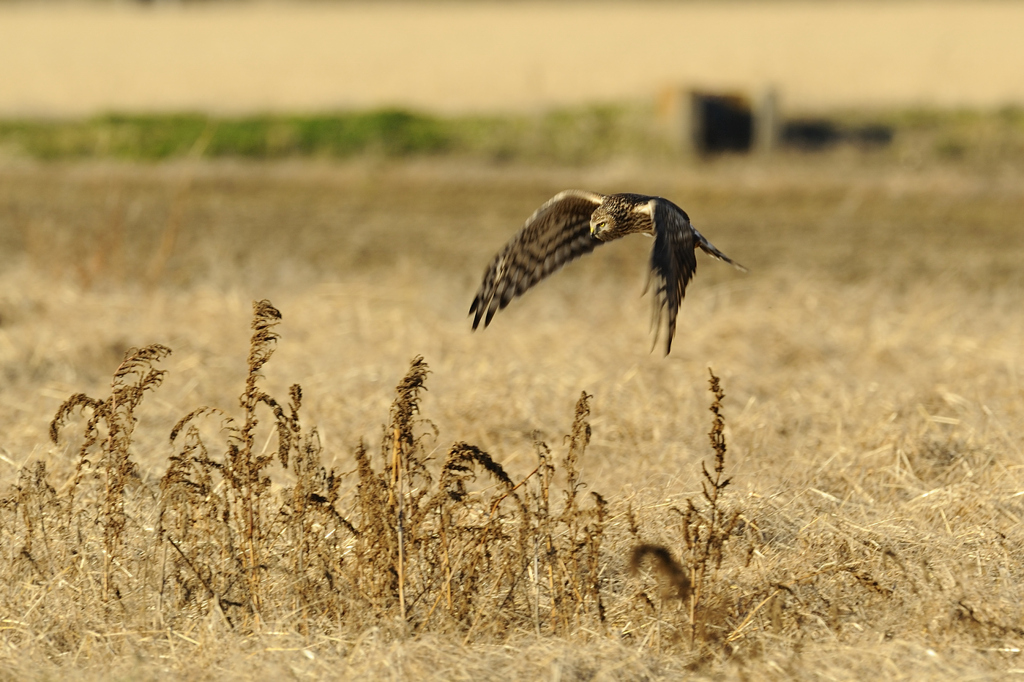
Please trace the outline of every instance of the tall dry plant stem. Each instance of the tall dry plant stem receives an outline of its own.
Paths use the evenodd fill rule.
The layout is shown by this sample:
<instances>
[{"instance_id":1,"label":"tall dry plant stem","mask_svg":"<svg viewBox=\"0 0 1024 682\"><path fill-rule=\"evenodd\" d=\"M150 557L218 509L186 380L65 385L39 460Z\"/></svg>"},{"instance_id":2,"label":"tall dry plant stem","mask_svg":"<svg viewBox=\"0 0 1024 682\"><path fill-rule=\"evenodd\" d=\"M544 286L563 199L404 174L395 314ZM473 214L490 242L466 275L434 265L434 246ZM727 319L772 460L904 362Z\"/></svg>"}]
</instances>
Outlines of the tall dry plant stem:
<instances>
[{"instance_id":1,"label":"tall dry plant stem","mask_svg":"<svg viewBox=\"0 0 1024 682\"><path fill-rule=\"evenodd\" d=\"M389 504L393 506L397 547L396 568L399 615L403 624L407 619L406 596L406 479L426 473L421 463L417 463L414 453L417 445L417 440L414 434L414 416L419 410L420 392L425 389L425 380L429 370L422 357L418 356L412 361L409 371L396 388L396 398L392 406L391 415L390 441L391 449Z\"/></svg>"},{"instance_id":2,"label":"tall dry plant stem","mask_svg":"<svg viewBox=\"0 0 1024 682\"><path fill-rule=\"evenodd\" d=\"M169 574L161 568L161 605L170 589L180 604L191 604L199 592L214 605L222 620L233 628L250 622L257 631L265 621L267 595L281 590L267 580L288 565L290 605L301 620L300 629L307 629L312 607L324 599L323 578L327 576L327 591L331 593L344 540L358 531L336 508L342 478L320 464L321 445L316 428L305 432L298 417L303 394L300 385L291 385L286 406L259 387L260 373L272 355L278 337L274 330L282 316L267 300L254 303L246 385L240 400L245 415L240 428L228 417L221 424L226 437L224 457L211 457L196 422L203 415L222 415L219 410L203 407L191 411L171 431L172 444L184 432L184 441L161 481L160 535L177 556ZM256 453L256 433L261 423L256 414L261 405L270 410L278 444L276 452ZM269 469L276 459L293 477L293 485L272 496Z\"/></svg>"},{"instance_id":3,"label":"tall dry plant stem","mask_svg":"<svg viewBox=\"0 0 1024 682\"><path fill-rule=\"evenodd\" d=\"M398 557L396 569L398 578L398 590L401 622L406 622L405 581L405 548L404 525L404 502L402 468L402 463L399 428L396 426L393 433L393 454L392 461L393 473L391 502L396 505L396 522Z\"/></svg>"},{"instance_id":4,"label":"tall dry plant stem","mask_svg":"<svg viewBox=\"0 0 1024 682\"><path fill-rule=\"evenodd\" d=\"M103 528L103 552L102 593L105 602L116 588L112 583L112 569L117 561L126 524L124 505L125 489L130 479L138 476L136 466L131 457L132 438L136 422L135 411L142 401L145 392L157 388L163 380L167 371L154 369L153 365L171 353L170 349L160 345L152 345L139 349L129 349L113 376L110 396L103 400L91 398L83 394L75 394L59 407L50 425L50 439L57 444L60 429L75 409L88 409L93 413L86 422L83 442L79 449L76 473L71 487L67 506L69 517L74 514L74 495L86 469L99 465L103 471L104 489L97 523ZM91 460L93 447L99 442L101 425L105 426L106 433L99 450L99 463Z\"/></svg>"},{"instance_id":5,"label":"tall dry plant stem","mask_svg":"<svg viewBox=\"0 0 1024 682\"><path fill-rule=\"evenodd\" d=\"M262 494L270 485L269 479L260 477L262 472L273 458L273 454L268 455L255 453L255 432L259 422L255 411L261 403L268 405L280 419L284 414L276 401L257 387L261 368L268 362L274 351L279 336L272 330L281 322L281 313L264 299L253 304L252 334L247 362L247 374L245 390L240 399L244 414L244 423L238 437L238 442L229 459L229 475L241 500L245 549L243 553L244 564L254 616L259 626L262 599L260 562L263 539L260 505ZM279 448L284 464L287 465L288 445L288 430L278 428Z\"/></svg>"},{"instance_id":6,"label":"tall dry plant stem","mask_svg":"<svg viewBox=\"0 0 1024 682\"><path fill-rule=\"evenodd\" d=\"M709 572L718 570L721 566L724 543L736 526L740 517L738 509L727 518L721 503L721 493L729 485L731 478L724 477L727 448L724 435L725 421L722 411L722 401L725 396L718 378L709 367L709 389L715 398L709 408L713 415L712 427L708 435L714 454L714 475L710 473L702 460L702 495L707 507L701 512L689 498L684 526L685 538L690 554L690 581L692 588L690 595L690 637L692 646L698 639L705 640L699 608L706 589Z\"/></svg>"}]
</instances>

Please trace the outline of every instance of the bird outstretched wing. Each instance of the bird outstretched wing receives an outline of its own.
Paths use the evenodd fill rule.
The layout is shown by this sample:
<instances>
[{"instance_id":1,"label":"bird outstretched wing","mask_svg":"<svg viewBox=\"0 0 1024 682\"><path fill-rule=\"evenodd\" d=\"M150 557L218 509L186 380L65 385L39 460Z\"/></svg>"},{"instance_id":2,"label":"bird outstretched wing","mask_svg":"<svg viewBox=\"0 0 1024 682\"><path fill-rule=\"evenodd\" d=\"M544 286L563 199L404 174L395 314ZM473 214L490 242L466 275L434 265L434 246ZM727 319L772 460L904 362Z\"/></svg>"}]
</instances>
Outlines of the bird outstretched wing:
<instances>
[{"instance_id":1,"label":"bird outstretched wing","mask_svg":"<svg viewBox=\"0 0 1024 682\"><path fill-rule=\"evenodd\" d=\"M649 288L652 279L655 283L653 324L656 344L662 321L666 312L668 317L666 349L666 356L670 351L675 332L678 313L686 287L696 271L695 246L698 242L698 234L692 227L686 214L680 209L666 200L654 200L652 213L655 235L655 242L651 253ZM715 253L719 257L728 260L723 254ZM699 242L707 242L700 236Z\"/></svg>"},{"instance_id":2,"label":"bird outstretched wing","mask_svg":"<svg viewBox=\"0 0 1024 682\"><path fill-rule=\"evenodd\" d=\"M511 300L568 263L590 252L602 243L590 234L590 220L592 213L604 200L604 195L581 190L566 190L558 194L539 208L526 222L523 227L494 258L485 272L481 286L472 303L469 314L474 316L473 329L477 328L481 321L487 326L496 312L506 307Z\"/></svg>"}]
</instances>

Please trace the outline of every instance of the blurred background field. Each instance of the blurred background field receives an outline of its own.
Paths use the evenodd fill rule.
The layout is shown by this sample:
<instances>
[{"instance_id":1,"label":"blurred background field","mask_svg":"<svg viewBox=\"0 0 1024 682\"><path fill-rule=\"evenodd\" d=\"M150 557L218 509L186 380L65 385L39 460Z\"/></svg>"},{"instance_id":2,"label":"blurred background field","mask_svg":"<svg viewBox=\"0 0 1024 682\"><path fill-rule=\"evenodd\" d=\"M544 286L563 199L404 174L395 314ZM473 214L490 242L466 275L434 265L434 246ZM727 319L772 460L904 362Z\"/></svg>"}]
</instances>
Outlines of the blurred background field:
<instances>
[{"instance_id":1,"label":"blurred background field","mask_svg":"<svg viewBox=\"0 0 1024 682\"><path fill-rule=\"evenodd\" d=\"M361 439L375 452L397 385L413 356L423 354L431 369L422 405L426 450L437 464L456 440L485 449L518 482L535 468L537 437L559 452L581 390L592 395L592 439L581 464L588 491L604 494L610 510L601 574L608 592L608 630L539 635L531 629L473 637L457 628L405 637L392 620L361 614L306 630L284 604L265 629L224 628L201 602L187 627L164 628L155 608L111 610L98 596L97 577L75 565L49 576L26 567L15 521L5 526L2 663L9 676L187 676L247 679L275 674L442 679L677 679L683 675L773 679L1002 677L1022 670L1021 598L1024 297L1024 99L1007 90L987 100L950 78L947 95L886 102L804 103L780 85L784 117L813 116L845 129L874 124L892 132L885 145L838 140L813 150L781 143L768 153L699 154L682 146L665 125L653 80L644 97L531 100L516 108L432 108L420 100L368 103L389 108L260 110L89 108L35 117L9 106L0 130L0 433L0 481L15 486L21 468L42 459L62 495L73 479L82 421L73 418L55 446L48 438L49 419L71 393L104 396L127 348L161 342L171 348L165 382L142 402L131 452L140 472L130 491L133 532L144 536L172 448L167 435L181 416L206 404L236 416L245 378L252 301L268 297L283 313L277 352L262 372L267 392L283 398L292 382L303 385L303 422L320 430L324 464L346 473L340 509L357 499L352 453ZM539 204L566 187L659 194L681 204L708 239L751 270L747 275L699 256L671 357L651 349L650 298L641 298L650 242L637 237L598 250L512 303L486 330L471 333L465 314L488 260ZM726 501L744 517L711 593L721 607L703 649L675 635L689 622L686 610L658 596L656 573L627 574L632 509L644 539L687 556L672 509L700 499L700 461L710 461L707 367L723 378L728 446ZM893 3L899 11L959 17L965 29L1017 4ZM853 3L725 3L745 11L852 12ZM543 13L532 4L465 4L442 8L469 18L486 11ZM241 13L247 6L156 7L154 16ZM622 11L622 5L558 4L565 15ZM44 15L40 5L1 6L0 17ZM370 11L370 5L302 6L295 12ZM147 16L144 9L111 4L96 16ZM720 85L726 91L766 84L753 76ZM274 471L275 492L290 484L288 472ZM285 5L260 6L253 16L284 12ZM689 3L663 4L658 11L685 11Z\"/></svg>"},{"instance_id":2,"label":"blurred background field","mask_svg":"<svg viewBox=\"0 0 1024 682\"><path fill-rule=\"evenodd\" d=\"M754 91L773 83L797 109L892 108L919 106L994 108L1024 99L1024 88L1016 70L1024 57L1018 27L1024 23L1024 7L1011 0L892 0L881 2L794 0L741 0L726 2L284 2L232 3L4 2L0 8L0 111L10 115L78 116L103 111L204 111L224 114L378 108L397 105L448 113L534 111L583 104L641 100L669 85Z\"/></svg>"}]
</instances>

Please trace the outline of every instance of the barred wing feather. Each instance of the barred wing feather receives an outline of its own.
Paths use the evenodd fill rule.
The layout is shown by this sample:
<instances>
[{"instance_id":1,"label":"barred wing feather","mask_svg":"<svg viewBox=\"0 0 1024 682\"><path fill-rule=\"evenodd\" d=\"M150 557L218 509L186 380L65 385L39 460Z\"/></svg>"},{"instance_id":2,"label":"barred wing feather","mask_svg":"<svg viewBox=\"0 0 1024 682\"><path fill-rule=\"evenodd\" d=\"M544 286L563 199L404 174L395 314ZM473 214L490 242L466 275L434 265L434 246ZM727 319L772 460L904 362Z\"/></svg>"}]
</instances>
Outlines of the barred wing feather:
<instances>
[{"instance_id":1,"label":"barred wing feather","mask_svg":"<svg viewBox=\"0 0 1024 682\"><path fill-rule=\"evenodd\" d=\"M469 312L474 317L473 328L477 329L482 319L484 327L488 325L496 312L506 307L511 300L568 263L590 252L602 243L590 234L590 216L604 199L604 195L580 190L567 190L558 194L538 209L526 222L523 227L496 256L486 270L482 284L474 299Z\"/></svg>"}]
</instances>

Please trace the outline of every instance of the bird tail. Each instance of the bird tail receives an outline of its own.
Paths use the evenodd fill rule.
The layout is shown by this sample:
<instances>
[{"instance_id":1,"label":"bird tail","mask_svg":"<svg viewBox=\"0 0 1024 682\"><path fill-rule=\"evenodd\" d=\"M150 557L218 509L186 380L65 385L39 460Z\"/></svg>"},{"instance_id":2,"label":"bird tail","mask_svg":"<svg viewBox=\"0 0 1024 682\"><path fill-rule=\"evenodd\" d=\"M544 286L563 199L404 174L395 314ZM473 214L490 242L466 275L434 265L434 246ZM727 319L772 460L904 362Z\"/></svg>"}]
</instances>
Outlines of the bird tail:
<instances>
[{"instance_id":1,"label":"bird tail","mask_svg":"<svg viewBox=\"0 0 1024 682\"><path fill-rule=\"evenodd\" d=\"M694 228L693 230L697 238L697 244L706 254L733 265L734 267L743 272L748 272L748 269L730 258L720 251L713 245L698 231Z\"/></svg>"}]
</instances>

